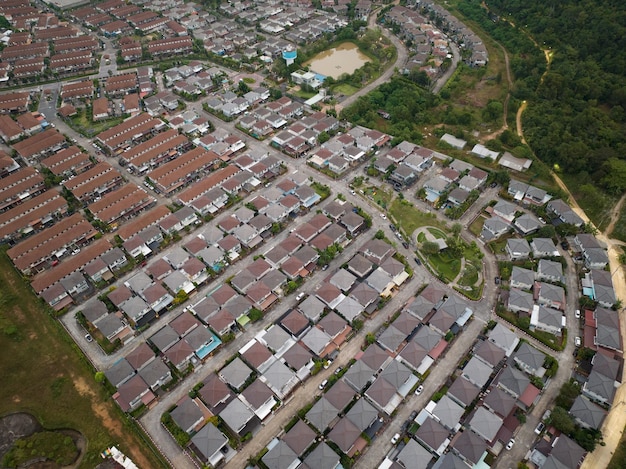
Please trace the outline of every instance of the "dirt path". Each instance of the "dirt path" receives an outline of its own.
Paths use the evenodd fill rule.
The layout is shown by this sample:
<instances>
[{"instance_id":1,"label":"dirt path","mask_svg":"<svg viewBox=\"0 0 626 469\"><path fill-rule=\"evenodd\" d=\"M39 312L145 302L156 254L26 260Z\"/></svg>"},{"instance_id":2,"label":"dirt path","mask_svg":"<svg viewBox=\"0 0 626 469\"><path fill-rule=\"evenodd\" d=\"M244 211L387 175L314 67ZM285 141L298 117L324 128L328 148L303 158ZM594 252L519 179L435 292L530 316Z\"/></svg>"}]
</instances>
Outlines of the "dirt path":
<instances>
[{"instance_id":1,"label":"dirt path","mask_svg":"<svg viewBox=\"0 0 626 469\"><path fill-rule=\"evenodd\" d=\"M92 403L92 409L107 430L120 441L124 441L124 435L119 424L119 420L114 418L111 414L110 404L99 402L96 394L93 390L91 385L87 383L84 379L73 376L72 381L76 389L81 395L90 399ZM144 455L140 449L126 442L124 451L128 451L127 456L131 458L136 465L142 469L151 467L150 461Z\"/></svg>"},{"instance_id":2,"label":"dirt path","mask_svg":"<svg viewBox=\"0 0 626 469\"><path fill-rule=\"evenodd\" d=\"M498 44L502 50L504 55L508 87L507 94L504 101L503 106L503 123L501 128L481 138L483 142L485 142L495 138L503 132L508 129L508 107L510 99L511 94L512 82L512 75L511 75L509 58L506 49L502 45ZM520 115L518 111L518 118Z\"/></svg>"},{"instance_id":3,"label":"dirt path","mask_svg":"<svg viewBox=\"0 0 626 469\"><path fill-rule=\"evenodd\" d=\"M615 225L619 218L620 213L623 205L626 199L626 195L624 193L612 210L610 216L610 221L607 227L604 232L605 232L606 236L610 236L614 229Z\"/></svg>"}]
</instances>

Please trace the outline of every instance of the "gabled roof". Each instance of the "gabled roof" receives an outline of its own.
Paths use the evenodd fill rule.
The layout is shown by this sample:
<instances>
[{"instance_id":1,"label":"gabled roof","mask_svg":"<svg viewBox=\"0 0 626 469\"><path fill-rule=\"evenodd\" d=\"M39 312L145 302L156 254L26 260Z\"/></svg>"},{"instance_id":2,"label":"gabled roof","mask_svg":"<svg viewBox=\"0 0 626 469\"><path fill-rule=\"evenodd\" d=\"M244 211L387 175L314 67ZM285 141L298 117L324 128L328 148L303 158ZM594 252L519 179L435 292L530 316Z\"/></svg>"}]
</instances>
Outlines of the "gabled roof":
<instances>
[{"instance_id":1,"label":"gabled roof","mask_svg":"<svg viewBox=\"0 0 626 469\"><path fill-rule=\"evenodd\" d=\"M599 429L606 416L606 411L602 408L580 395L578 395L569 411L569 413L576 419L578 419L587 425L595 429Z\"/></svg>"},{"instance_id":2,"label":"gabled roof","mask_svg":"<svg viewBox=\"0 0 626 469\"><path fill-rule=\"evenodd\" d=\"M442 425L434 419L429 416L422 424L419 429L415 433L415 438L423 443L435 451L443 444L448 437L450 432Z\"/></svg>"},{"instance_id":3,"label":"gabled roof","mask_svg":"<svg viewBox=\"0 0 626 469\"><path fill-rule=\"evenodd\" d=\"M461 376L459 376L450 387L448 390L448 395L464 405L466 407L474 401L480 392L480 388Z\"/></svg>"},{"instance_id":4,"label":"gabled roof","mask_svg":"<svg viewBox=\"0 0 626 469\"><path fill-rule=\"evenodd\" d=\"M477 464L488 447L484 440L475 433L466 429L464 432L456 435L452 442L452 447L462 456L473 464Z\"/></svg>"}]
</instances>

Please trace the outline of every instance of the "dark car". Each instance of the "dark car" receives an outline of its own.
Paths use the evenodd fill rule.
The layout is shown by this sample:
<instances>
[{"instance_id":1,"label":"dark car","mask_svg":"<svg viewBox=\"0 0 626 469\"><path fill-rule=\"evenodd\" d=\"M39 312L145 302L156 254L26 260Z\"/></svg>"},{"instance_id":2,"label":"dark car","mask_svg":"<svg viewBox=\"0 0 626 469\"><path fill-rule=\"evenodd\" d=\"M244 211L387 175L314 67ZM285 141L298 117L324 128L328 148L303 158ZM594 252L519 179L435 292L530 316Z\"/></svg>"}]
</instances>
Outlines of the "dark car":
<instances>
[{"instance_id":1,"label":"dark car","mask_svg":"<svg viewBox=\"0 0 626 469\"><path fill-rule=\"evenodd\" d=\"M409 420L412 421L417 417L418 413L415 409L414 411L412 411L409 417Z\"/></svg>"},{"instance_id":2,"label":"dark car","mask_svg":"<svg viewBox=\"0 0 626 469\"><path fill-rule=\"evenodd\" d=\"M414 258L414 259L417 265L421 265L421 260L417 257Z\"/></svg>"},{"instance_id":3,"label":"dark car","mask_svg":"<svg viewBox=\"0 0 626 469\"><path fill-rule=\"evenodd\" d=\"M492 182L490 185L491 188L495 188L497 185L497 183L496 182Z\"/></svg>"},{"instance_id":4,"label":"dark car","mask_svg":"<svg viewBox=\"0 0 626 469\"><path fill-rule=\"evenodd\" d=\"M565 240L561 242L561 247L565 250L569 250L569 248L570 246L568 241L566 240Z\"/></svg>"},{"instance_id":5,"label":"dark car","mask_svg":"<svg viewBox=\"0 0 626 469\"><path fill-rule=\"evenodd\" d=\"M392 231L396 231L396 226L393 224L389 224L389 227Z\"/></svg>"},{"instance_id":6,"label":"dark car","mask_svg":"<svg viewBox=\"0 0 626 469\"><path fill-rule=\"evenodd\" d=\"M409 249L409 244L405 241L403 242L402 243L402 244L405 249Z\"/></svg>"}]
</instances>

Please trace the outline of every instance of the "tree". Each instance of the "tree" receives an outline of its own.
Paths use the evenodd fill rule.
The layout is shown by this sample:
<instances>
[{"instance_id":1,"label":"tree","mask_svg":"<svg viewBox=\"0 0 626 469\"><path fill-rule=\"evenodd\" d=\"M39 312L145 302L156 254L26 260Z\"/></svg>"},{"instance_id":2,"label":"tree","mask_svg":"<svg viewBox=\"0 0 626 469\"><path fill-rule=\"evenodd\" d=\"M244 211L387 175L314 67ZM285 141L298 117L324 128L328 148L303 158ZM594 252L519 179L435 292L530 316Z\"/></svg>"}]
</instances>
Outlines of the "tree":
<instances>
[{"instance_id":1,"label":"tree","mask_svg":"<svg viewBox=\"0 0 626 469\"><path fill-rule=\"evenodd\" d=\"M573 403L576 398L581 393L580 387L576 381L571 378L569 381L563 384L556 399L556 405L560 408L566 409L570 409Z\"/></svg>"},{"instance_id":2,"label":"tree","mask_svg":"<svg viewBox=\"0 0 626 469\"><path fill-rule=\"evenodd\" d=\"M98 371L97 373L96 371L94 378L96 382L100 384L104 382L105 378L105 376L104 372L100 371Z\"/></svg>"},{"instance_id":3,"label":"tree","mask_svg":"<svg viewBox=\"0 0 626 469\"><path fill-rule=\"evenodd\" d=\"M238 89L239 93L243 95L251 91L249 86L242 80L240 80L238 84Z\"/></svg>"},{"instance_id":4,"label":"tree","mask_svg":"<svg viewBox=\"0 0 626 469\"><path fill-rule=\"evenodd\" d=\"M317 138L319 144L322 144L330 140L330 135L326 132L324 131L320 133Z\"/></svg>"},{"instance_id":5,"label":"tree","mask_svg":"<svg viewBox=\"0 0 626 469\"><path fill-rule=\"evenodd\" d=\"M370 332L366 334L365 341L366 339L366 344L369 345L373 344L376 340L376 338L374 334Z\"/></svg>"},{"instance_id":6,"label":"tree","mask_svg":"<svg viewBox=\"0 0 626 469\"><path fill-rule=\"evenodd\" d=\"M451 232L454 237L454 238L458 239L459 236L462 230L462 225L459 223L454 223L451 228Z\"/></svg>"},{"instance_id":7,"label":"tree","mask_svg":"<svg viewBox=\"0 0 626 469\"><path fill-rule=\"evenodd\" d=\"M548 238L555 238L556 236L556 231L553 225L548 224L543 226L536 232L537 237Z\"/></svg>"},{"instance_id":8,"label":"tree","mask_svg":"<svg viewBox=\"0 0 626 469\"><path fill-rule=\"evenodd\" d=\"M381 229L376 232L374 237L377 239L381 240L385 238L385 234L383 230Z\"/></svg>"},{"instance_id":9,"label":"tree","mask_svg":"<svg viewBox=\"0 0 626 469\"><path fill-rule=\"evenodd\" d=\"M569 415L566 410L559 406L556 406L552 411L550 417L550 421L553 426L565 434L570 435L574 432L575 428L575 423Z\"/></svg>"},{"instance_id":10,"label":"tree","mask_svg":"<svg viewBox=\"0 0 626 469\"><path fill-rule=\"evenodd\" d=\"M436 242L428 241L424 241L422 244L421 249L424 254L428 256L434 255L438 253L439 253L439 246Z\"/></svg>"}]
</instances>

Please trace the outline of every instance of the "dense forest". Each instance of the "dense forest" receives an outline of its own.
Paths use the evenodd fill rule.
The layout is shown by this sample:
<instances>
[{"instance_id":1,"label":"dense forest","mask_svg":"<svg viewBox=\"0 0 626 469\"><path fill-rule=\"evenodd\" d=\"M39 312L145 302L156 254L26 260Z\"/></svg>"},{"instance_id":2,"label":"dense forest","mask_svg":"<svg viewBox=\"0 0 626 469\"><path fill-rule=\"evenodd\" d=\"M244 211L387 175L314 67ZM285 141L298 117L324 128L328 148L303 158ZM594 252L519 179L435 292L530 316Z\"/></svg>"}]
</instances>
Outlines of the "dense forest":
<instances>
[{"instance_id":1,"label":"dense forest","mask_svg":"<svg viewBox=\"0 0 626 469\"><path fill-rule=\"evenodd\" d=\"M577 180L589 180L611 194L618 195L626 190L626 3L622 0L550 0L531 2L524 0L487 0L492 23L514 23L518 29L527 30L540 47L549 50L552 60L548 69L535 90L522 83L516 83L513 92L515 97L532 101L523 117L525 137L540 159L550 164L558 164L563 171L577 176ZM467 2L477 4L478 0Z\"/></svg>"}]
</instances>

